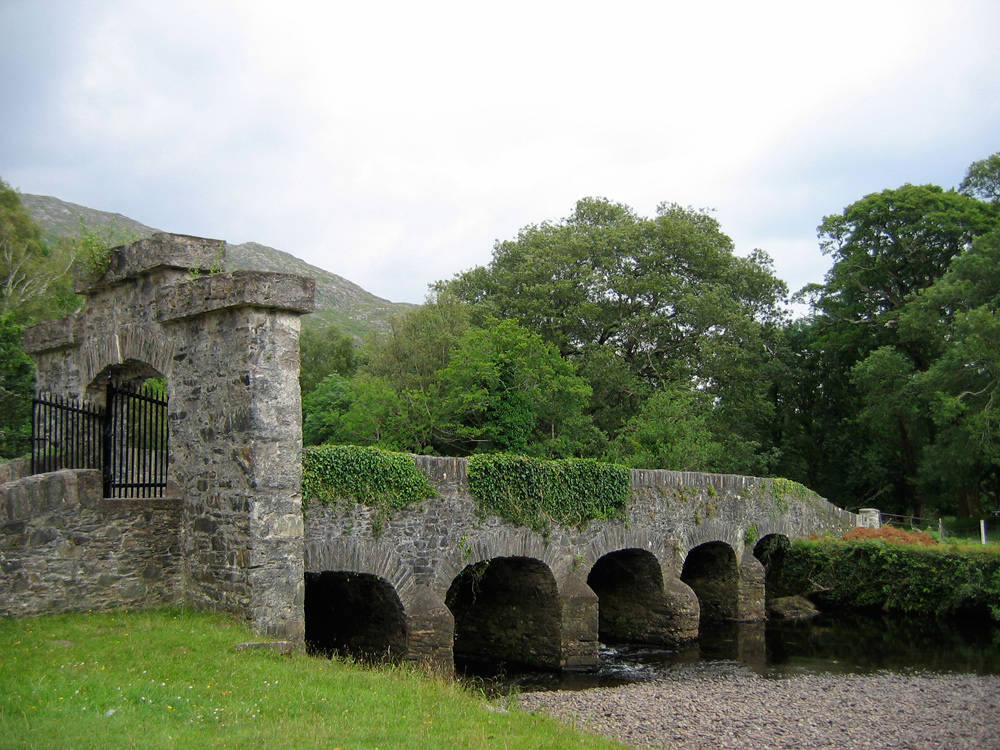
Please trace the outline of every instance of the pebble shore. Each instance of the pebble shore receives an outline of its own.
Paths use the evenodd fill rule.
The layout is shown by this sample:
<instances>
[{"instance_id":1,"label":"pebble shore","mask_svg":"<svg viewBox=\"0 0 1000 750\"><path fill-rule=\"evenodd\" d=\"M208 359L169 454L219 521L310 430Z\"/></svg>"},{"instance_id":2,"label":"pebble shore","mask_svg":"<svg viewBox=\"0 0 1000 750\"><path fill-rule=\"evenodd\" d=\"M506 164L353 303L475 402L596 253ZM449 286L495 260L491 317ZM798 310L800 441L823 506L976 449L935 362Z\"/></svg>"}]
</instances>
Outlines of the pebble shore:
<instances>
[{"instance_id":1,"label":"pebble shore","mask_svg":"<svg viewBox=\"0 0 1000 750\"><path fill-rule=\"evenodd\" d=\"M925 673L901 674L883 672L869 675L812 674L766 679L741 666L726 664L694 664L673 668L657 679L619 687L569 691L523 693L517 698L521 710L543 712L570 722L584 730L604 734L631 746L690 750L751 750L836 748L840 750L1000 750L1000 676Z\"/></svg>"}]
</instances>

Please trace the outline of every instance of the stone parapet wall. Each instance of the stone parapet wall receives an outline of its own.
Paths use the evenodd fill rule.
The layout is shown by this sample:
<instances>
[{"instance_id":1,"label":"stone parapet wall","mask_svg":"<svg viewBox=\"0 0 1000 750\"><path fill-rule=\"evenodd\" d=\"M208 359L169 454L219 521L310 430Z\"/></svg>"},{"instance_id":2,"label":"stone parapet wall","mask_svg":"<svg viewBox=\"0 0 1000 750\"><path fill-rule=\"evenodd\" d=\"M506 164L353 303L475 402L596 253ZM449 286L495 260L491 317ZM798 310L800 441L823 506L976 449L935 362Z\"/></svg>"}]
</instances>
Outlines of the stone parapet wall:
<instances>
[{"instance_id":1,"label":"stone parapet wall","mask_svg":"<svg viewBox=\"0 0 1000 750\"><path fill-rule=\"evenodd\" d=\"M840 534L855 525L856 518L799 485L785 481L725 475L661 471L633 471L626 520L593 521L579 528L550 527L545 534L514 526L496 516L481 513L468 489L467 459L414 456L415 464L428 476L439 495L384 518L381 511L358 504L322 505L310 502L305 506L305 571L350 571L377 576L393 587L407 616L409 658L447 662L451 624L445 601L450 586L467 566L501 557L539 560L553 575L562 612L562 667L588 667L597 662L597 601L585 582L596 564L606 556L627 551L651 580L660 580L641 603L641 617L656 616L656 639L675 642L697 637L699 599L682 578L688 553L704 545L728 545L732 577L723 618L741 620L764 619L765 571L752 553L755 541L774 533L794 539L813 534Z\"/></svg>"},{"instance_id":2,"label":"stone parapet wall","mask_svg":"<svg viewBox=\"0 0 1000 750\"><path fill-rule=\"evenodd\" d=\"M31 462L30 458L20 458L0 463L0 485L20 479L31 474Z\"/></svg>"},{"instance_id":3,"label":"stone parapet wall","mask_svg":"<svg viewBox=\"0 0 1000 750\"><path fill-rule=\"evenodd\" d=\"M61 612L150 607L182 602L180 533L182 502L175 499L120 500L103 498L100 472L93 470L65 470L25 478L0 485L0 616L26 616Z\"/></svg>"}]
</instances>

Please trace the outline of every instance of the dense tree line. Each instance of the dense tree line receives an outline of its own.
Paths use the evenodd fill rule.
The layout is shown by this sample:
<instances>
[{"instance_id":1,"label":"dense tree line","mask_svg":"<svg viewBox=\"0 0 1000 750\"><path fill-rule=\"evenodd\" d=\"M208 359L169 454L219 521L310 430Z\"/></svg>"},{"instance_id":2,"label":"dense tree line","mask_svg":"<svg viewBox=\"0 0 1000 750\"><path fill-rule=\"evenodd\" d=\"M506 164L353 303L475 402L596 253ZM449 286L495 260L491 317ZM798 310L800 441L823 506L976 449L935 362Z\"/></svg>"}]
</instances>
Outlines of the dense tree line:
<instances>
[{"instance_id":1,"label":"dense tree line","mask_svg":"<svg viewBox=\"0 0 1000 750\"><path fill-rule=\"evenodd\" d=\"M524 228L516 240L497 243L491 264L435 284L428 303L395 319L389 331L369 339L359 350L357 371L331 373L306 398L306 441L358 442L409 451L462 455L483 451L505 451L552 457L586 456L612 459L629 464L766 473L774 459L773 446L760 441L774 412L767 382L781 338L785 290L762 253L739 257L713 217L665 203L653 218L638 217L629 207L602 199L584 199L567 220Z\"/></svg>"},{"instance_id":2,"label":"dense tree line","mask_svg":"<svg viewBox=\"0 0 1000 750\"><path fill-rule=\"evenodd\" d=\"M824 283L803 290L812 303L812 315L787 326L787 375L779 387L778 442L781 455L779 470L846 506L867 505L899 513L945 512L966 516L981 516L984 504L1000 509L1000 462L997 388L1000 383L1000 199L1000 154L972 164L958 192L931 185L906 185L862 198L837 215L826 217L819 228L822 247L835 261Z\"/></svg>"},{"instance_id":3,"label":"dense tree line","mask_svg":"<svg viewBox=\"0 0 1000 750\"><path fill-rule=\"evenodd\" d=\"M793 320L787 313L787 291L762 251L739 257L714 218L705 213L664 203L650 219L608 199L584 198L566 219L525 227L515 239L496 243L491 262L435 284L427 304L395 319L390 330L363 343L351 365L328 375L305 398L306 440L371 444L407 451L462 455L485 451L509 451L541 456L589 456L636 466L779 475L805 483L846 508L873 505L893 512L979 514L985 505L1000 508L1000 423L997 394L1000 365L1000 154L973 164L958 191L909 184L864 197L819 224L820 247L835 261L824 282L801 290L795 299L810 302L810 314Z\"/></svg>"},{"instance_id":4,"label":"dense tree line","mask_svg":"<svg viewBox=\"0 0 1000 750\"><path fill-rule=\"evenodd\" d=\"M508 452L544 457L593 457L641 467L778 475L802 482L844 507L876 506L890 512L977 515L1000 504L1000 153L972 164L958 190L910 184L866 196L819 224L820 247L834 262L823 282L808 286L793 298L809 303L810 314L793 319L788 312L788 292L762 251L740 257L712 215L665 202L652 217L638 216L630 207L601 198L582 199L566 219L527 226L513 239L496 243L490 263L435 283L426 304L408 311L359 345L334 327L302 329L302 382L305 443L347 443L442 455ZM22 325L66 313L75 303L65 270L82 245L48 246L24 213L15 190L0 188L0 456L14 455L25 447L25 399L30 400L31 367L20 348Z\"/></svg>"}]
</instances>

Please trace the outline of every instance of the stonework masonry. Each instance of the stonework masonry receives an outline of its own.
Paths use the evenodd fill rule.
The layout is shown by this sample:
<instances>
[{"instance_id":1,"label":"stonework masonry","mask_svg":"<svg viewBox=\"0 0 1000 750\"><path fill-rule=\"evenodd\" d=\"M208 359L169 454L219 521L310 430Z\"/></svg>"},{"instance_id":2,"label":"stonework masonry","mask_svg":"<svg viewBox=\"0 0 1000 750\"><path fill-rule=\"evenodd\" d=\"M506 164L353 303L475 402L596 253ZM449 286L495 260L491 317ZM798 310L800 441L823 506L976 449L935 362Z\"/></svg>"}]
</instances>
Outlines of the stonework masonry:
<instances>
[{"instance_id":1,"label":"stonework masonry","mask_svg":"<svg viewBox=\"0 0 1000 750\"><path fill-rule=\"evenodd\" d=\"M99 470L67 470L25 478L0 485L0 617L35 615L55 612L152 607L183 602L180 528L182 505L179 499L104 500Z\"/></svg>"},{"instance_id":2,"label":"stonework masonry","mask_svg":"<svg viewBox=\"0 0 1000 750\"><path fill-rule=\"evenodd\" d=\"M101 277L79 278L76 289L86 300L78 313L27 330L24 347L36 360L38 390L100 402L108 379L137 383L152 376L167 379L170 463L167 494L180 499L170 503L179 555L177 594L165 598L246 617L262 632L300 640L303 634L303 602L301 485L301 426L298 343L300 316L313 309L314 279L253 271L224 272L225 242L179 235L159 234L113 251ZM120 512L110 501L97 504L106 512ZM6 559L24 552L12 541ZM136 512L136 506L120 503L121 513ZM18 609L4 598L3 610Z\"/></svg>"},{"instance_id":3,"label":"stonework masonry","mask_svg":"<svg viewBox=\"0 0 1000 750\"><path fill-rule=\"evenodd\" d=\"M104 499L99 471L82 469L27 477L22 462L0 468L0 617L181 603L243 616L260 632L303 643L307 578L328 592L342 592L356 573L364 576L364 592L388 592L377 617L397 618L387 642L401 659L452 668L456 650L503 659L521 657L550 668L585 669L596 666L599 638L672 644L697 637L700 619L759 621L765 617L765 573L753 552L756 541L773 534L794 538L855 527L858 518L791 483L736 476L634 470L627 518L538 533L480 513L469 491L466 459L414 456L439 495L389 517L355 502L301 504L301 405L298 385L300 316L312 309L314 281L300 277L248 271L222 273L226 245L214 240L163 234L114 250L101 278L81 279L77 287L87 300L77 314L28 329L24 346L36 361L38 390L101 401L108 380L138 382L153 377L166 379L170 436L166 499L149 500ZM348 636L376 649L379 634L370 629ZM311 611L336 613L336 593ZM480 587L494 586L489 602L479 596Z\"/></svg>"},{"instance_id":4,"label":"stonework masonry","mask_svg":"<svg viewBox=\"0 0 1000 750\"><path fill-rule=\"evenodd\" d=\"M587 583L590 572L602 557L630 551L632 559L644 560L655 569L652 574L660 581L632 617L637 640L674 643L695 638L706 603L719 599L724 619L753 621L765 618L764 569L753 555L754 541L775 533L793 539L814 534L841 533L857 524L855 516L790 483L738 476L643 470L634 470L627 520L592 522L582 529L554 527L545 535L479 513L467 486L467 459L418 456L414 460L431 480L439 495L382 521L371 507L348 503L332 506L309 503L305 508L305 571L352 571L377 576L390 584L401 601L407 622L409 659L451 665L455 621L445 602L450 586L468 566L497 558L521 558L540 561L553 575L562 615L562 668L587 668L596 664L599 626L598 596ZM716 580L728 569L733 577L731 597L716 596L695 577L684 582L685 560L703 550L717 550L729 568L710 567Z\"/></svg>"}]
</instances>

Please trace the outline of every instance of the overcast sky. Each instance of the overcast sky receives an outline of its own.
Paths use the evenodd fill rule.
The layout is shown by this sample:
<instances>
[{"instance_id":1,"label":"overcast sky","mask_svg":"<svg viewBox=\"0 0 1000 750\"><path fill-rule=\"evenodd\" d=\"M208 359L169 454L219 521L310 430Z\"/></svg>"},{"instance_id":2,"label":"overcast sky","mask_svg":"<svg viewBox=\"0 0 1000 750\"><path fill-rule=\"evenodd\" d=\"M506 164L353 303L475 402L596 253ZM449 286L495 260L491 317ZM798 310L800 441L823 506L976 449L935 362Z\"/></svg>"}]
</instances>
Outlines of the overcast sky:
<instances>
[{"instance_id":1,"label":"overcast sky","mask_svg":"<svg viewBox=\"0 0 1000 750\"><path fill-rule=\"evenodd\" d=\"M23 192L51 195L96 209L117 212L162 230L277 247L394 301L422 302L430 283L489 261L495 240L511 239L525 225L566 217L581 196L607 196L649 217L663 201L712 210L742 255L758 247L769 253L792 291L822 279L830 263L818 250L816 227L825 216L870 193L907 183L957 186L970 163L1000 150L1000 2L993 0L782 2L561 1L449 2L271 2L195 0L0 0L0 177Z\"/></svg>"}]
</instances>

